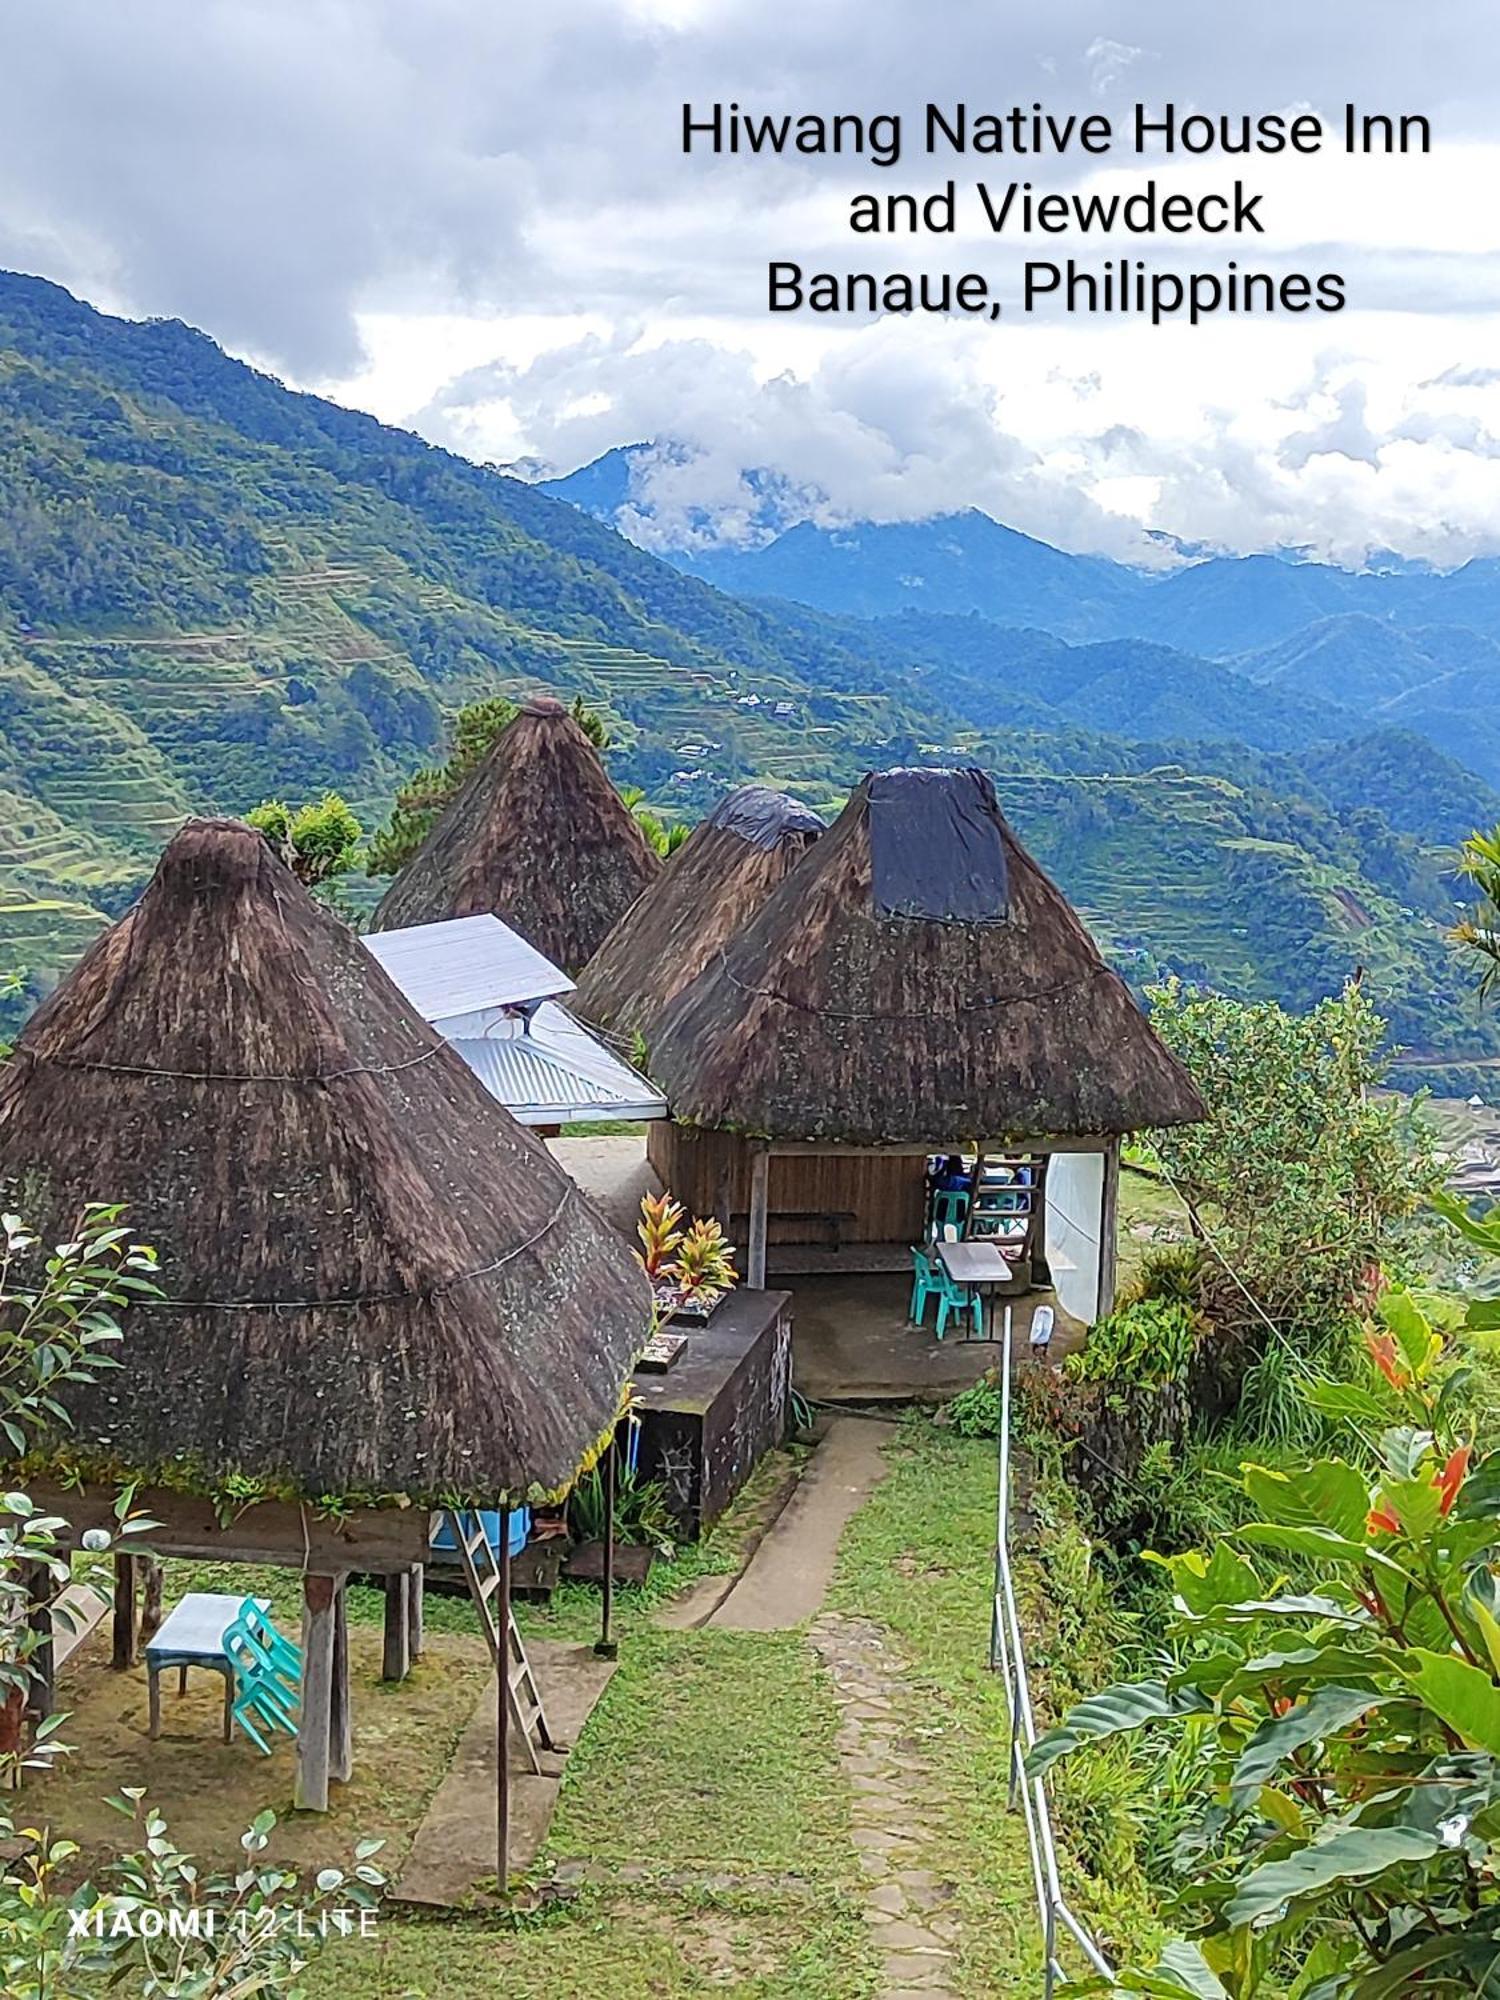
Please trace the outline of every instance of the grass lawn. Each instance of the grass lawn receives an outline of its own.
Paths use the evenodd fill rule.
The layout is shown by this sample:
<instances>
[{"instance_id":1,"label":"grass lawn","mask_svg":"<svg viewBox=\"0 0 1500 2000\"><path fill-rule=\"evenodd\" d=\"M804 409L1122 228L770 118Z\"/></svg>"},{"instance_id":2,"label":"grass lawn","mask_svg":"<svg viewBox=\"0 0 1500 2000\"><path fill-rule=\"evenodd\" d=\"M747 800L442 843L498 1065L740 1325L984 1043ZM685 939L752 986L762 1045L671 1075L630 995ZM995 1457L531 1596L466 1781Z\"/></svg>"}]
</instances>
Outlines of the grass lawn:
<instances>
[{"instance_id":1,"label":"grass lawn","mask_svg":"<svg viewBox=\"0 0 1500 2000\"><path fill-rule=\"evenodd\" d=\"M1126 1164L1121 1172L1117 1231L1118 1285L1122 1292L1137 1275L1143 1256L1158 1244L1184 1240L1189 1234L1186 1210L1167 1184Z\"/></svg>"},{"instance_id":2,"label":"grass lawn","mask_svg":"<svg viewBox=\"0 0 1500 2000\"><path fill-rule=\"evenodd\" d=\"M589 1878L536 1914L429 1921L385 1915L379 1942L338 1945L314 1963L308 1990L320 2000L472 2000L498 1992L513 2000L723 1993L811 2000L860 2000L878 1990L857 1896L858 1877L834 1739L836 1717L830 1693L801 1635L626 1629L619 1668L568 1766L556 1819L537 1874L586 1863Z\"/></svg>"},{"instance_id":3,"label":"grass lawn","mask_svg":"<svg viewBox=\"0 0 1500 2000\"><path fill-rule=\"evenodd\" d=\"M887 1455L892 1469L846 1530L829 1608L874 1620L890 1630L907 1661L911 1724L923 1742L937 1781L937 1816L943 1831L929 1864L955 1887L960 1936L957 1978L962 1993L979 1996L1028 1996L1039 1990L1038 1929L1022 1820L1006 1811L1008 1738L1003 1684L988 1668L996 1497L995 1445L960 1439L925 1418L911 1418Z\"/></svg>"},{"instance_id":4,"label":"grass lawn","mask_svg":"<svg viewBox=\"0 0 1500 2000\"><path fill-rule=\"evenodd\" d=\"M766 1465L722 1528L621 1601L621 1665L570 1759L549 1841L532 1875L542 1898L533 1910L421 1918L384 1906L378 1940L332 1945L308 1970L310 2000L571 2000L727 1994L766 2000L872 2000L886 1984L851 1831L851 1783L840 1761L835 1694L806 1634L663 1628L653 1614L705 1575L732 1569L787 1474L785 1454ZM921 1798L922 1818L935 1829L921 1863L953 1888L957 1989L967 1996L1024 1996L1037 1990L1037 1927L1021 1820L1006 1812L1003 1690L986 1668L994 1513L994 1450L913 1417L889 1445L890 1472L847 1529L828 1609L886 1627L910 1671L898 1718L931 1767L933 1796ZM356 1672L357 1775L330 1821L297 1820L278 1832L272 1849L306 1861L337 1858L361 1835L386 1834L393 1873L486 1674L465 1601L431 1600L428 1656L407 1688L378 1688L378 1593L355 1590L350 1609ZM212 1817L240 1825L262 1803L286 1803L291 1770L214 1745L209 1690L200 1715L168 1705L185 1730L170 1780L152 1788L187 1846ZM598 1618L594 1592L568 1587L545 1609L527 1608L528 1627L558 1638L587 1636ZM91 1722L58 1819L88 1825L90 1797L129 1776L111 1768L102 1783ZM239 1573L230 1587L267 1586L288 1621L296 1599L291 1578ZM223 1580L203 1570L173 1569L168 1596ZM96 1672L117 1696L123 1678Z\"/></svg>"}]
</instances>

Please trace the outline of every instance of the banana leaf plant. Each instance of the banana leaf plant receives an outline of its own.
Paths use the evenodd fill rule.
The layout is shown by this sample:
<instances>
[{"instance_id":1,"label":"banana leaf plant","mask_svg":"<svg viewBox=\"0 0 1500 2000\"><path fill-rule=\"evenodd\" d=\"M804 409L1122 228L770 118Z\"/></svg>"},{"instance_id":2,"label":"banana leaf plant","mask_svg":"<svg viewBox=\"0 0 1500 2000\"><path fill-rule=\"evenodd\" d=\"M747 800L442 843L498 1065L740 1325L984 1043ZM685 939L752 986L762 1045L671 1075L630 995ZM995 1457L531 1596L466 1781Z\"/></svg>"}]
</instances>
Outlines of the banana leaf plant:
<instances>
[{"instance_id":1,"label":"banana leaf plant","mask_svg":"<svg viewBox=\"0 0 1500 2000\"><path fill-rule=\"evenodd\" d=\"M1466 1429L1465 1382L1414 1297L1389 1291L1366 1335L1369 1382L1308 1382L1308 1398L1347 1433L1347 1455L1312 1459L1289 1470L1246 1464L1238 1476L1249 1518L1210 1552L1160 1556L1173 1590L1172 1671L1089 1696L1036 1744L1033 1773L1106 1740L1141 1730L1186 1730L1201 1760L1203 1811L1178 1845L1180 1881L1169 1912L1182 1933L1153 1967L1122 1972L1119 1989L1161 2000L1395 2000L1406 1995L1500 1994L1500 1451L1480 1455Z\"/></svg>"}]
</instances>

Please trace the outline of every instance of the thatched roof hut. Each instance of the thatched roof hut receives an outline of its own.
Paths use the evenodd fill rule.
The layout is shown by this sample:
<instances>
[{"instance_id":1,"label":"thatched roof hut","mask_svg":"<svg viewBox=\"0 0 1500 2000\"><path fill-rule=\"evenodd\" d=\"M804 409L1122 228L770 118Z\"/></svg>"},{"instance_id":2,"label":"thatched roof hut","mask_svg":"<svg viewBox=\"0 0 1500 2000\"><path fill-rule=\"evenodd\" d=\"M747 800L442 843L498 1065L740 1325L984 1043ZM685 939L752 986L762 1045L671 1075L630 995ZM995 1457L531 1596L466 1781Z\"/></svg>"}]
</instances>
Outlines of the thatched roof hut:
<instances>
[{"instance_id":1,"label":"thatched roof hut","mask_svg":"<svg viewBox=\"0 0 1500 2000\"><path fill-rule=\"evenodd\" d=\"M586 734L560 702L538 697L523 708L442 812L419 850L393 881L374 913L372 929L395 929L485 912L496 914L571 977L577 975L630 904L658 875L661 863L612 784Z\"/></svg>"},{"instance_id":2,"label":"thatched roof hut","mask_svg":"<svg viewBox=\"0 0 1500 2000\"><path fill-rule=\"evenodd\" d=\"M714 962L666 1009L652 1037L652 1068L679 1121L789 1142L813 1141L867 1147L952 1143L961 1137L1097 1138L1199 1118L1204 1109L1186 1072L1160 1041L1065 899L1022 847L999 809L991 780L979 770L912 769L866 776L843 812Z\"/></svg>"},{"instance_id":3,"label":"thatched roof hut","mask_svg":"<svg viewBox=\"0 0 1500 2000\"><path fill-rule=\"evenodd\" d=\"M124 1202L130 1230L160 1249L165 1299L129 1308L120 1368L70 1395L69 1458L86 1471L138 1474L149 1483L211 1492L236 1473L286 1497L518 1499L563 1487L615 1421L622 1387L648 1331L648 1289L625 1241L606 1225L542 1146L514 1122L440 1036L417 1017L368 952L296 882L260 835L237 823L197 820L171 840L141 901L103 936L28 1024L0 1081L0 1166L9 1200L46 1231L66 1231L86 1200Z\"/></svg>"},{"instance_id":4,"label":"thatched roof hut","mask_svg":"<svg viewBox=\"0 0 1500 2000\"><path fill-rule=\"evenodd\" d=\"M629 908L582 973L569 1007L583 1019L618 1035L643 1034L649 1042L651 1026L663 1009L741 930L825 827L821 818L803 803L760 785L746 785L726 795L669 860L660 879Z\"/></svg>"}]
</instances>

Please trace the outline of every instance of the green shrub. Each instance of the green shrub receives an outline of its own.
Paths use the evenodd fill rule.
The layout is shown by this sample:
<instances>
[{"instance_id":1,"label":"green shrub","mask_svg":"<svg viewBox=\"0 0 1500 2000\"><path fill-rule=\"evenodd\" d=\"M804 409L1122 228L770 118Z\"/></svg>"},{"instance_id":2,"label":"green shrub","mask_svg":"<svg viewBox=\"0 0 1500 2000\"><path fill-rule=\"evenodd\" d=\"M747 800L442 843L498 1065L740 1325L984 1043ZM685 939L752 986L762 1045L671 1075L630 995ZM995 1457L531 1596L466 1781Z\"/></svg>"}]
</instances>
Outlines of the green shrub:
<instances>
[{"instance_id":1,"label":"green shrub","mask_svg":"<svg viewBox=\"0 0 1500 2000\"><path fill-rule=\"evenodd\" d=\"M1184 1380L1196 1347L1200 1319L1191 1306L1173 1298L1145 1297L1133 1299L1095 1324L1082 1350L1066 1359L1064 1369L1075 1380L1108 1383L1122 1387L1159 1388Z\"/></svg>"},{"instance_id":2,"label":"green shrub","mask_svg":"<svg viewBox=\"0 0 1500 2000\"><path fill-rule=\"evenodd\" d=\"M950 1427L957 1436L971 1439L998 1436L1001 1418L1001 1390L997 1371L991 1370L986 1376L954 1397L945 1407L945 1414Z\"/></svg>"}]
</instances>

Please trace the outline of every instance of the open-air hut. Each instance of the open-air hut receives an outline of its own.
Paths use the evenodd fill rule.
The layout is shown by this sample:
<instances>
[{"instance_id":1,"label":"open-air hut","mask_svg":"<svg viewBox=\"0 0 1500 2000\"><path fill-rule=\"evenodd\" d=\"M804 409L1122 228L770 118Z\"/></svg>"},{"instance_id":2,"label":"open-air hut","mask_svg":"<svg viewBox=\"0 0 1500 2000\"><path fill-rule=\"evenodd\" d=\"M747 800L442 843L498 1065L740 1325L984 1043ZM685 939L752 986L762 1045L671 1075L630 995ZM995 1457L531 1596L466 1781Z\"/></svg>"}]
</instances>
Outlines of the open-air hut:
<instances>
[{"instance_id":1,"label":"open-air hut","mask_svg":"<svg viewBox=\"0 0 1500 2000\"><path fill-rule=\"evenodd\" d=\"M667 863L660 878L624 914L584 970L569 1006L588 1023L622 1037L642 1034L649 1043L651 1026L667 1003L705 967L746 923L824 829L824 822L805 804L762 785L747 785L730 792L696 828Z\"/></svg>"},{"instance_id":2,"label":"open-air hut","mask_svg":"<svg viewBox=\"0 0 1500 2000\"><path fill-rule=\"evenodd\" d=\"M444 1505L493 1508L564 1490L613 1430L625 1382L648 1331L648 1289L626 1243L399 992L355 937L306 893L259 834L234 822L195 820L174 836L140 902L101 937L26 1026L0 1079L0 1171L9 1204L59 1238L88 1201L123 1202L129 1231L159 1249L161 1297L129 1306L117 1368L66 1393L73 1428L60 1434L55 1473L84 1481L55 1502L76 1533L108 1515L119 1482L139 1479L139 1502L159 1525L136 1545L158 1554L290 1564L304 1572L306 1654L298 1801L318 1808L350 1762L342 1581L350 1571L407 1576L425 1559L433 1511ZM227 1491L237 1497L226 1526L214 1502Z\"/></svg>"},{"instance_id":3,"label":"open-air hut","mask_svg":"<svg viewBox=\"0 0 1500 2000\"><path fill-rule=\"evenodd\" d=\"M1000 812L992 782L982 771L909 769L865 777L837 821L657 1023L650 1043L653 1078L666 1092L674 1121L652 1128L651 1159L664 1180L691 1208L748 1220L750 1281L764 1283L767 1245L825 1244L827 1224L844 1246L844 1268L897 1268L923 1227L924 1155L1004 1148L1031 1155L1047 1179L1045 1235L1029 1248L1071 1269L1062 1303L1085 1320L1108 1308L1113 1292L1113 1218L1121 1134L1201 1117L1203 1107L1187 1074L1162 1044L1065 899L1024 849ZM808 1268L783 1249L779 1269Z\"/></svg>"},{"instance_id":4,"label":"open-air hut","mask_svg":"<svg viewBox=\"0 0 1500 2000\"><path fill-rule=\"evenodd\" d=\"M661 866L580 725L556 699L538 698L526 703L440 814L421 847L396 877L375 910L371 926L378 932L482 913L496 914L570 977L576 976L635 898L657 877Z\"/></svg>"}]
</instances>

